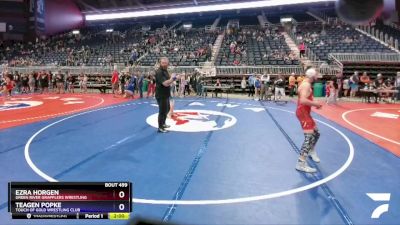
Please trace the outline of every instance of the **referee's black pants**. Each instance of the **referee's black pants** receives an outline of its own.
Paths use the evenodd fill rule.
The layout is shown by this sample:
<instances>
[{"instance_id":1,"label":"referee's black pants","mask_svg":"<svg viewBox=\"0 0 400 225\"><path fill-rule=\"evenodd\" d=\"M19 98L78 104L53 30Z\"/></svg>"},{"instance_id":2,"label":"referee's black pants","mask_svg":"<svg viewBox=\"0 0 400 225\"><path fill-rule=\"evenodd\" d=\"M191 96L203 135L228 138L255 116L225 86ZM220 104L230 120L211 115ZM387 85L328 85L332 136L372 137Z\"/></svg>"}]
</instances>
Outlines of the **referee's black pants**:
<instances>
[{"instance_id":1,"label":"referee's black pants","mask_svg":"<svg viewBox=\"0 0 400 225\"><path fill-rule=\"evenodd\" d=\"M157 98L157 101L159 108L158 122L158 126L159 128L163 128L164 127L168 112L169 112L170 108L170 103L169 98Z\"/></svg>"}]
</instances>

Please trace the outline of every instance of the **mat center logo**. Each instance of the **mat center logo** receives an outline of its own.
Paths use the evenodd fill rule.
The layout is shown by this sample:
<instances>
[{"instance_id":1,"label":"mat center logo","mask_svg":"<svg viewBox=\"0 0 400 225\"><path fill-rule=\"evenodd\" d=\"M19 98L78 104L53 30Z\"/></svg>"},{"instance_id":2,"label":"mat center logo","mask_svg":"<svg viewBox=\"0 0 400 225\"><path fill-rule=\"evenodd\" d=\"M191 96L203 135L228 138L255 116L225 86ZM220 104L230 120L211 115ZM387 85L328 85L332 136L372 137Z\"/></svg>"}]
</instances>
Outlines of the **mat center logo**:
<instances>
[{"instance_id":1,"label":"mat center logo","mask_svg":"<svg viewBox=\"0 0 400 225\"><path fill-rule=\"evenodd\" d=\"M39 101L7 101L3 104L0 104L0 111L13 110L27 108L38 106L43 104L43 102Z\"/></svg>"},{"instance_id":2,"label":"mat center logo","mask_svg":"<svg viewBox=\"0 0 400 225\"><path fill-rule=\"evenodd\" d=\"M222 112L207 110L176 110L171 118L167 118L166 123L171 126L168 130L172 131L183 132L203 132L219 130L228 128L236 124L237 119L231 115ZM158 127L158 112L148 117L146 121L148 124L156 128Z\"/></svg>"}]
</instances>

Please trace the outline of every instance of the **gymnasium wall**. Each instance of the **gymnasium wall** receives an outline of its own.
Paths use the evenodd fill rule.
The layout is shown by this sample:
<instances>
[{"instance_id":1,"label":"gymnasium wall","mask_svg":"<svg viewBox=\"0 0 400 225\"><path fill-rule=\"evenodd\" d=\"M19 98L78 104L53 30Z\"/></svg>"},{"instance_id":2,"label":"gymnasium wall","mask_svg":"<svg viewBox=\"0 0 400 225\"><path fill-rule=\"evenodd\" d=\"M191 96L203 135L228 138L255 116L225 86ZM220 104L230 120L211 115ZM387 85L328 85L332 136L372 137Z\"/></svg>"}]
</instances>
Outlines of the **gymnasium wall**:
<instances>
[{"instance_id":1,"label":"gymnasium wall","mask_svg":"<svg viewBox=\"0 0 400 225\"><path fill-rule=\"evenodd\" d=\"M28 27L27 20L28 22L28 17L27 12L28 8L25 1L21 0L9 0L7 1L0 1L0 23L4 26L5 23L5 30L0 31L0 40L23 40L24 35L27 31Z\"/></svg>"},{"instance_id":2,"label":"gymnasium wall","mask_svg":"<svg viewBox=\"0 0 400 225\"><path fill-rule=\"evenodd\" d=\"M71 0L43 0L45 5L44 8L44 32L46 35L50 35L70 30L76 28L82 27L84 23L83 16L80 10L75 3Z\"/></svg>"}]
</instances>

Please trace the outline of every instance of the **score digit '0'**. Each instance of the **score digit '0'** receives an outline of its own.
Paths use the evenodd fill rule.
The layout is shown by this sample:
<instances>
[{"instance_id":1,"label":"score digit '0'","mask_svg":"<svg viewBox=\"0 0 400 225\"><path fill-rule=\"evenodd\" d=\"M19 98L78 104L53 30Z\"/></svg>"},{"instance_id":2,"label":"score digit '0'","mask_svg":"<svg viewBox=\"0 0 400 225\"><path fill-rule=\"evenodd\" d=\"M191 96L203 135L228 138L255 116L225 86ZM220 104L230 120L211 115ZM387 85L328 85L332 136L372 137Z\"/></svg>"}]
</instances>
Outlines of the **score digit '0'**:
<instances>
[{"instance_id":1,"label":"score digit '0'","mask_svg":"<svg viewBox=\"0 0 400 225\"><path fill-rule=\"evenodd\" d=\"M118 195L122 200L125 196L125 192L124 191L120 191Z\"/></svg>"}]
</instances>

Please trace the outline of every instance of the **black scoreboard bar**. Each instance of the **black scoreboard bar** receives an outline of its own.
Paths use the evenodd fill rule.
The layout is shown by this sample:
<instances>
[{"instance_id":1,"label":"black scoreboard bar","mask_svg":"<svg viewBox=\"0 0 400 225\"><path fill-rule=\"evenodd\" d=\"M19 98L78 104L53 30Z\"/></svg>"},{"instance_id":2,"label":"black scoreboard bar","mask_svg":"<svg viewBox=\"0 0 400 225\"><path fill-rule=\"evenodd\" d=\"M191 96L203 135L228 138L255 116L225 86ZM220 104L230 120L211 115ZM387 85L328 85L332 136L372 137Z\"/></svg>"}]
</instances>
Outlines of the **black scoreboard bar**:
<instances>
[{"instance_id":1,"label":"black scoreboard bar","mask_svg":"<svg viewBox=\"0 0 400 225\"><path fill-rule=\"evenodd\" d=\"M42 182L9 182L9 199L8 210L12 215L12 219L127 219L132 209L132 184L129 182L60 182L56 183Z\"/></svg>"}]
</instances>

